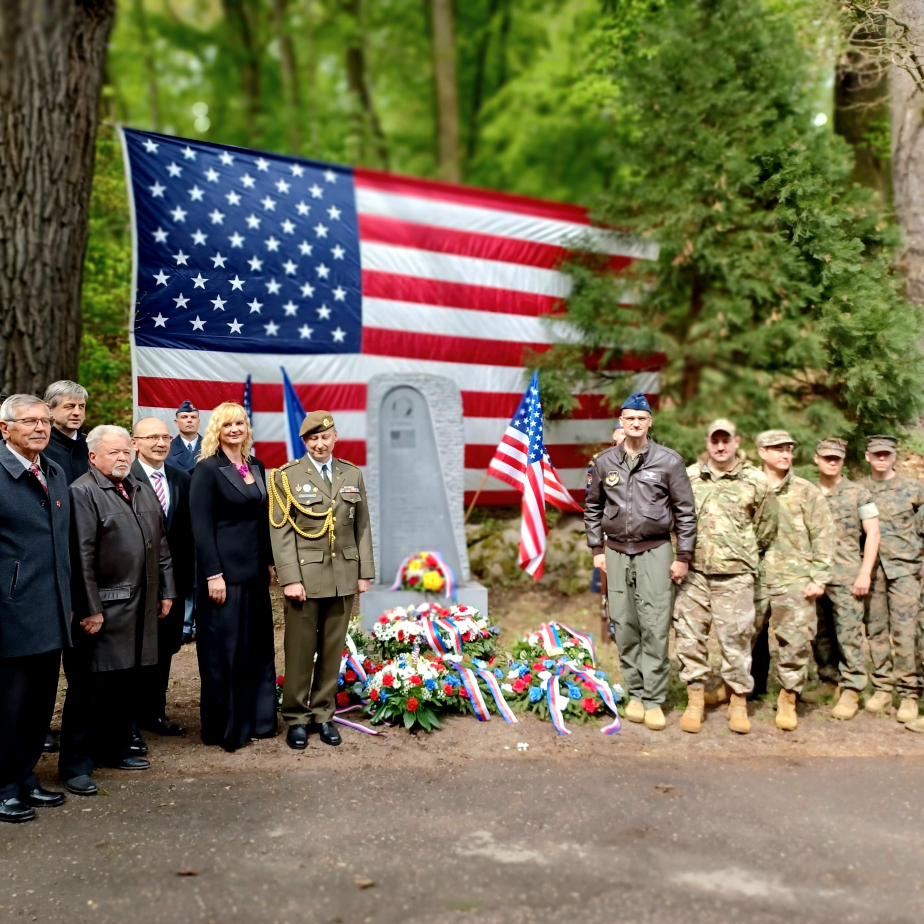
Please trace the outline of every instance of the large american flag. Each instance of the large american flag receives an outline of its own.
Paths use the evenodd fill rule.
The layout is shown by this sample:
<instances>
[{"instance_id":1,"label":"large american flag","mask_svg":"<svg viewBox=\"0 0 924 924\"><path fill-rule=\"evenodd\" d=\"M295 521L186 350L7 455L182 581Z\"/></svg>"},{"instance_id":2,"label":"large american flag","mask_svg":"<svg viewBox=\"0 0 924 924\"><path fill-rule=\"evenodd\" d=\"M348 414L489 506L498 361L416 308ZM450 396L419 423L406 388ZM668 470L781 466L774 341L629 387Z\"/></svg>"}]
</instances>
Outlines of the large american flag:
<instances>
[{"instance_id":1,"label":"large american flag","mask_svg":"<svg viewBox=\"0 0 924 924\"><path fill-rule=\"evenodd\" d=\"M511 485L521 494L521 530L519 548L519 565L537 580L542 578L548 528L545 513L545 505L547 501L561 509L579 513L583 510L566 491L545 449L543 417L538 378L538 372L534 372L530 382L487 469L488 474Z\"/></svg>"},{"instance_id":2,"label":"large american flag","mask_svg":"<svg viewBox=\"0 0 924 924\"><path fill-rule=\"evenodd\" d=\"M551 326L541 316L554 313L569 290L570 278L557 269L569 246L581 241L609 254L614 268L657 255L655 249L592 229L584 210L568 205L127 129L121 130L133 220L135 290L131 323L135 412L173 422L175 407L188 398L201 410L204 425L211 410L224 400L241 401L250 375L256 454L271 467L287 461L282 367L287 371L305 410L326 409L335 415L339 433L338 454L362 466L366 456L366 385L379 373L428 372L455 380L463 398L466 498L472 497L523 394L525 348L541 352L570 333L563 325ZM566 488L582 497L588 446L607 441L612 417L599 394L582 394L574 418L547 423L545 443ZM631 388L657 397L662 356L625 358L622 368L637 374ZM480 497L482 503L517 503L519 495L492 477Z\"/></svg>"}]
</instances>

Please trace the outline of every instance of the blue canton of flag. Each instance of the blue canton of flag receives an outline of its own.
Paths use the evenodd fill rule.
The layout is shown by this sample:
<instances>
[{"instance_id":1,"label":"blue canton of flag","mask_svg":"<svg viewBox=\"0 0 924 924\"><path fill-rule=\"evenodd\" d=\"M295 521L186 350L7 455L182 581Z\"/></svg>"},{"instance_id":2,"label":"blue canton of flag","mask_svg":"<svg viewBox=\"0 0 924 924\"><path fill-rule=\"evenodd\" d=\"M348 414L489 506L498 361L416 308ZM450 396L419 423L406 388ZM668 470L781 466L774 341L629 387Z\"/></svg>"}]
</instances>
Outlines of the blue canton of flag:
<instances>
[{"instance_id":1,"label":"blue canton of flag","mask_svg":"<svg viewBox=\"0 0 924 924\"><path fill-rule=\"evenodd\" d=\"M136 293L132 330L137 345L183 349L270 353L359 353L361 348L362 302L359 238L352 172L348 168L248 151L206 142L189 142L162 135L123 129L136 227Z\"/></svg>"},{"instance_id":2,"label":"blue canton of flag","mask_svg":"<svg viewBox=\"0 0 924 924\"><path fill-rule=\"evenodd\" d=\"M525 435L527 442L527 464L538 462L543 458L545 451L543 436L543 417L538 384L538 372L534 372L531 381L522 398L510 425Z\"/></svg>"}]
</instances>

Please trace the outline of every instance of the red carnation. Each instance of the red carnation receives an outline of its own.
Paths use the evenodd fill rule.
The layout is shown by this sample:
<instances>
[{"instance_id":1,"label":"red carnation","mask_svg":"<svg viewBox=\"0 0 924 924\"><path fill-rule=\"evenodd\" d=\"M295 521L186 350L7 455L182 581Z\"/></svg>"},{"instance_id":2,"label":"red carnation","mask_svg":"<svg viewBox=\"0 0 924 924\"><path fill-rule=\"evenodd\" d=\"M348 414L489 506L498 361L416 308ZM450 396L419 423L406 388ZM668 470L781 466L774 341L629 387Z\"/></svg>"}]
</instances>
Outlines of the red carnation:
<instances>
[{"instance_id":1,"label":"red carnation","mask_svg":"<svg viewBox=\"0 0 924 924\"><path fill-rule=\"evenodd\" d=\"M596 692L596 688L593 684L588 681L584 681L582 684L583 688L591 692Z\"/></svg>"},{"instance_id":2,"label":"red carnation","mask_svg":"<svg viewBox=\"0 0 924 924\"><path fill-rule=\"evenodd\" d=\"M382 676L382 686L387 687L392 687L394 684L394 679L393 675L387 673Z\"/></svg>"},{"instance_id":3,"label":"red carnation","mask_svg":"<svg viewBox=\"0 0 924 924\"><path fill-rule=\"evenodd\" d=\"M276 679L276 682L277 686L282 686L284 682L284 676L282 675L278 675Z\"/></svg>"},{"instance_id":4,"label":"red carnation","mask_svg":"<svg viewBox=\"0 0 924 924\"><path fill-rule=\"evenodd\" d=\"M526 673L521 679L522 679L527 683L531 682L532 678L532 676L530 673Z\"/></svg>"},{"instance_id":5,"label":"red carnation","mask_svg":"<svg viewBox=\"0 0 924 924\"><path fill-rule=\"evenodd\" d=\"M347 683L354 683L357 679L357 674L353 670L349 669L344 673L344 678Z\"/></svg>"},{"instance_id":6,"label":"red carnation","mask_svg":"<svg viewBox=\"0 0 924 924\"><path fill-rule=\"evenodd\" d=\"M415 674L409 679L409 683L413 686L418 686L422 684L422 680L419 676Z\"/></svg>"},{"instance_id":7,"label":"red carnation","mask_svg":"<svg viewBox=\"0 0 924 924\"><path fill-rule=\"evenodd\" d=\"M336 701L338 706L344 707L349 705L349 694L346 692L339 692L336 696Z\"/></svg>"},{"instance_id":8,"label":"red carnation","mask_svg":"<svg viewBox=\"0 0 924 924\"><path fill-rule=\"evenodd\" d=\"M372 670L373 665L370 659L366 658L363 662L363 666L364 670L368 672L368 671Z\"/></svg>"},{"instance_id":9,"label":"red carnation","mask_svg":"<svg viewBox=\"0 0 924 924\"><path fill-rule=\"evenodd\" d=\"M459 695L464 698L469 698L469 696L468 691L464 688L466 687L460 687L459 690Z\"/></svg>"},{"instance_id":10,"label":"red carnation","mask_svg":"<svg viewBox=\"0 0 924 924\"><path fill-rule=\"evenodd\" d=\"M449 696L453 695L453 689L452 684L446 683L443 688L444 695Z\"/></svg>"},{"instance_id":11,"label":"red carnation","mask_svg":"<svg viewBox=\"0 0 924 924\"><path fill-rule=\"evenodd\" d=\"M434 556L430 555L427 555L425 561L428 566L435 569L438 565L438 563Z\"/></svg>"},{"instance_id":12,"label":"red carnation","mask_svg":"<svg viewBox=\"0 0 924 924\"><path fill-rule=\"evenodd\" d=\"M529 685L523 678L518 678L512 685L515 692L520 693L527 689Z\"/></svg>"},{"instance_id":13,"label":"red carnation","mask_svg":"<svg viewBox=\"0 0 924 924\"><path fill-rule=\"evenodd\" d=\"M597 712L598 704L594 699L586 698L581 701L581 705L587 712L592 713Z\"/></svg>"},{"instance_id":14,"label":"red carnation","mask_svg":"<svg viewBox=\"0 0 924 924\"><path fill-rule=\"evenodd\" d=\"M379 691L373 688L370 692L370 698L373 702L379 700Z\"/></svg>"},{"instance_id":15,"label":"red carnation","mask_svg":"<svg viewBox=\"0 0 924 924\"><path fill-rule=\"evenodd\" d=\"M496 662L497 658L496 656L491 656L488 660L488 665L490 666L494 664Z\"/></svg>"},{"instance_id":16,"label":"red carnation","mask_svg":"<svg viewBox=\"0 0 924 924\"><path fill-rule=\"evenodd\" d=\"M486 630L482 630L481 634L482 638L486 639L490 637L490 633L489 631L485 629Z\"/></svg>"},{"instance_id":17,"label":"red carnation","mask_svg":"<svg viewBox=\"0 0 924 924\"><path fill-rule=\"evenodd\" d=\"M532 665L532 669L536 671L540 671L544 670L544 665L540 664L542 663L537 662Z\"/></svg>"},{"instance_id":18,"label":"red carnation","mask_svg":"<svg viewBox=\"0 0 924 924\"><path fill-rule=\"evenodd\" d=\"M388 618L384 615L382 615L378 620L379 625L380 624L386 624L389 622Z\"/></svg>"},{"instance_id":19,"label":"red carnation","mask_svg":"<svg viewBox=\"0 0 924 924\"><path fill-rule=\"evenodd\" d=\"M416 576L412 576L408 578L408 584L411 586L418 584L420 579Z\"/></svg>"},{"instance_id":20,"label":"red carnation","mask_svg":"<svg viewBox=\"0 0 924 924\"><path fill-rule=\"evenodd\" d=\"M414 697L410 697L407 701L407 710L414 713L417 709L419 704L417 699Z\"/></svg>"},{"instance_id":21,"label":"red carnation","mask_svg":"<svg viewBox=\"0 0 924 924\"><path fill-rule=\"evenodd\" d=\"M462 640L465 642L469 642L472 640L472 636L470 631L466 631L462 636Z\"/></svg>"},{"instance_id":22,"label":"red carnation","mask_svg":"<svg viewBox=\"0 0 924 924\"><path fill-rule=\"evenodd\" d=\"M403 642L405 637L405 635L404 630L399 630L397 633L397 639L399 642Z\"/></svg>"}]
</instances>

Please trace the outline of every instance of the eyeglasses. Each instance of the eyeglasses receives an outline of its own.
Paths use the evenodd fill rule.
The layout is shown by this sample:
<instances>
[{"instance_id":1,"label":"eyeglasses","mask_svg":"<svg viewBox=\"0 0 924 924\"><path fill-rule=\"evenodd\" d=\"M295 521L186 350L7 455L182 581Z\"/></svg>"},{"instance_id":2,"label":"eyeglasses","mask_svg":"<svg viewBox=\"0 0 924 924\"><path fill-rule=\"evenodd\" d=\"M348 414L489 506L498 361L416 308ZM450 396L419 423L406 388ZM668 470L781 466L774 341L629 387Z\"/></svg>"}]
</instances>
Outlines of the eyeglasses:
<instances>
[{"instance_id":1,"label":"eyeglasses","mask_svg":"<svg viewBox=\"0 0 924 924\"><path fill-rule=\"evenodd\" d=\"M172 438L168 435L148 435L150 436L136 437L132 437L137 441L164 442L170 442Z\"/></svg>"},{"instance_id":2,"label":"eyeglasses","mask_svg":"<svg viewBox=\"0 0 924 924\"><path fill-rule=\"evenodd\" d=\"M34 428L41 424L44 427L50 426L52 422L51 418L47 417L40 418L32 417L27 417L25 418L14 418L12 422L23 423L26 427L30 427Z\"/></svg>"}]
</instances>

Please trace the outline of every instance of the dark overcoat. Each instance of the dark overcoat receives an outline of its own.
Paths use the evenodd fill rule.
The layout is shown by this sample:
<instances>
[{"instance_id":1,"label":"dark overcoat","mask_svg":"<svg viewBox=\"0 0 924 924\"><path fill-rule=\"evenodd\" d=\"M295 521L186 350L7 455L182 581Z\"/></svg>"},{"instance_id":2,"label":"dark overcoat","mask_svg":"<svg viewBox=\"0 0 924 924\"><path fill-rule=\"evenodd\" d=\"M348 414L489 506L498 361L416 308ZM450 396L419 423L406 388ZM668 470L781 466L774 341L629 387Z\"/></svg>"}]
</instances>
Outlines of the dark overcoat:
<instances>
[{"instance_id":1,"label":"dark overcoat","mask_svg":"<svg viewBox=\"0 0 924 924\"><path fill-rule=\"evenodd\" d=\"M49 442L43 454L56 463L65 476L67 486L89 470L89 453L85 437L82 432L78 432L76 439L69 438L52 425Z\"/></svg>"},{"instance_id":2,"label":"dark overcoat","mask_svg":"<svg viewBox=\"0 0 924 924\"><path fill-rule=\"evenodd\" d=\"M199 452L201 448L202 437L197 434L194 452L190 452L180 434L172 439L170 449L164 464L178 468L190 473L195 469Z\"/></svg>"},{"instance_id":3,"label":"dark overcoat","mask_svg":"<svg viewBox=\"0 0 924 924\"><path fill-rule=\"evenodd\" d=\"M142 485L130 474L122 480L131 502L120 495L114 483L92 466L90 470L71 485L71 554L73 575L74 619L72 628L75 646L87 646L90 650L90 670L99 672L158 663L158 617L160 600L176 597L170 552L167 542L163 512L153 490ZM78 624L84 617L101 613L105 619L99 633L88 636Z\"/></svg>"},{"instance_id":4,"label":"dark overcoat","mask_svg":"<svg viewBox=\"0 0 924 924\"><path fill-rule=\"evenodd\" d=\"M159 629L161 639L169 639L169 648L173 654L181 649L185 611L183 601L193 592L195 568L195 552L189 508L190 475L180 469L164 464L164 471L169 491L169 504L165 522L167 541L171 555L176 593L176 602L167 617L160 620ZM154 488L137 458L132 464L132 475L144 486Z\"/></svg>"},{"instance_id":5,"label":"dark overcoat","mask_svg":"<svg viewBox=\"0 0 924 924\"><path fill-rule=\"evenodd\" d=\"M71 579L68 544L70 517L67 483L60 468L42 453L41 463L48 487L47 495L36 477L26 470L4 443L0 442L0 658L22 657L68 647L70 643Z\"/></svg>"}]
</instances>

